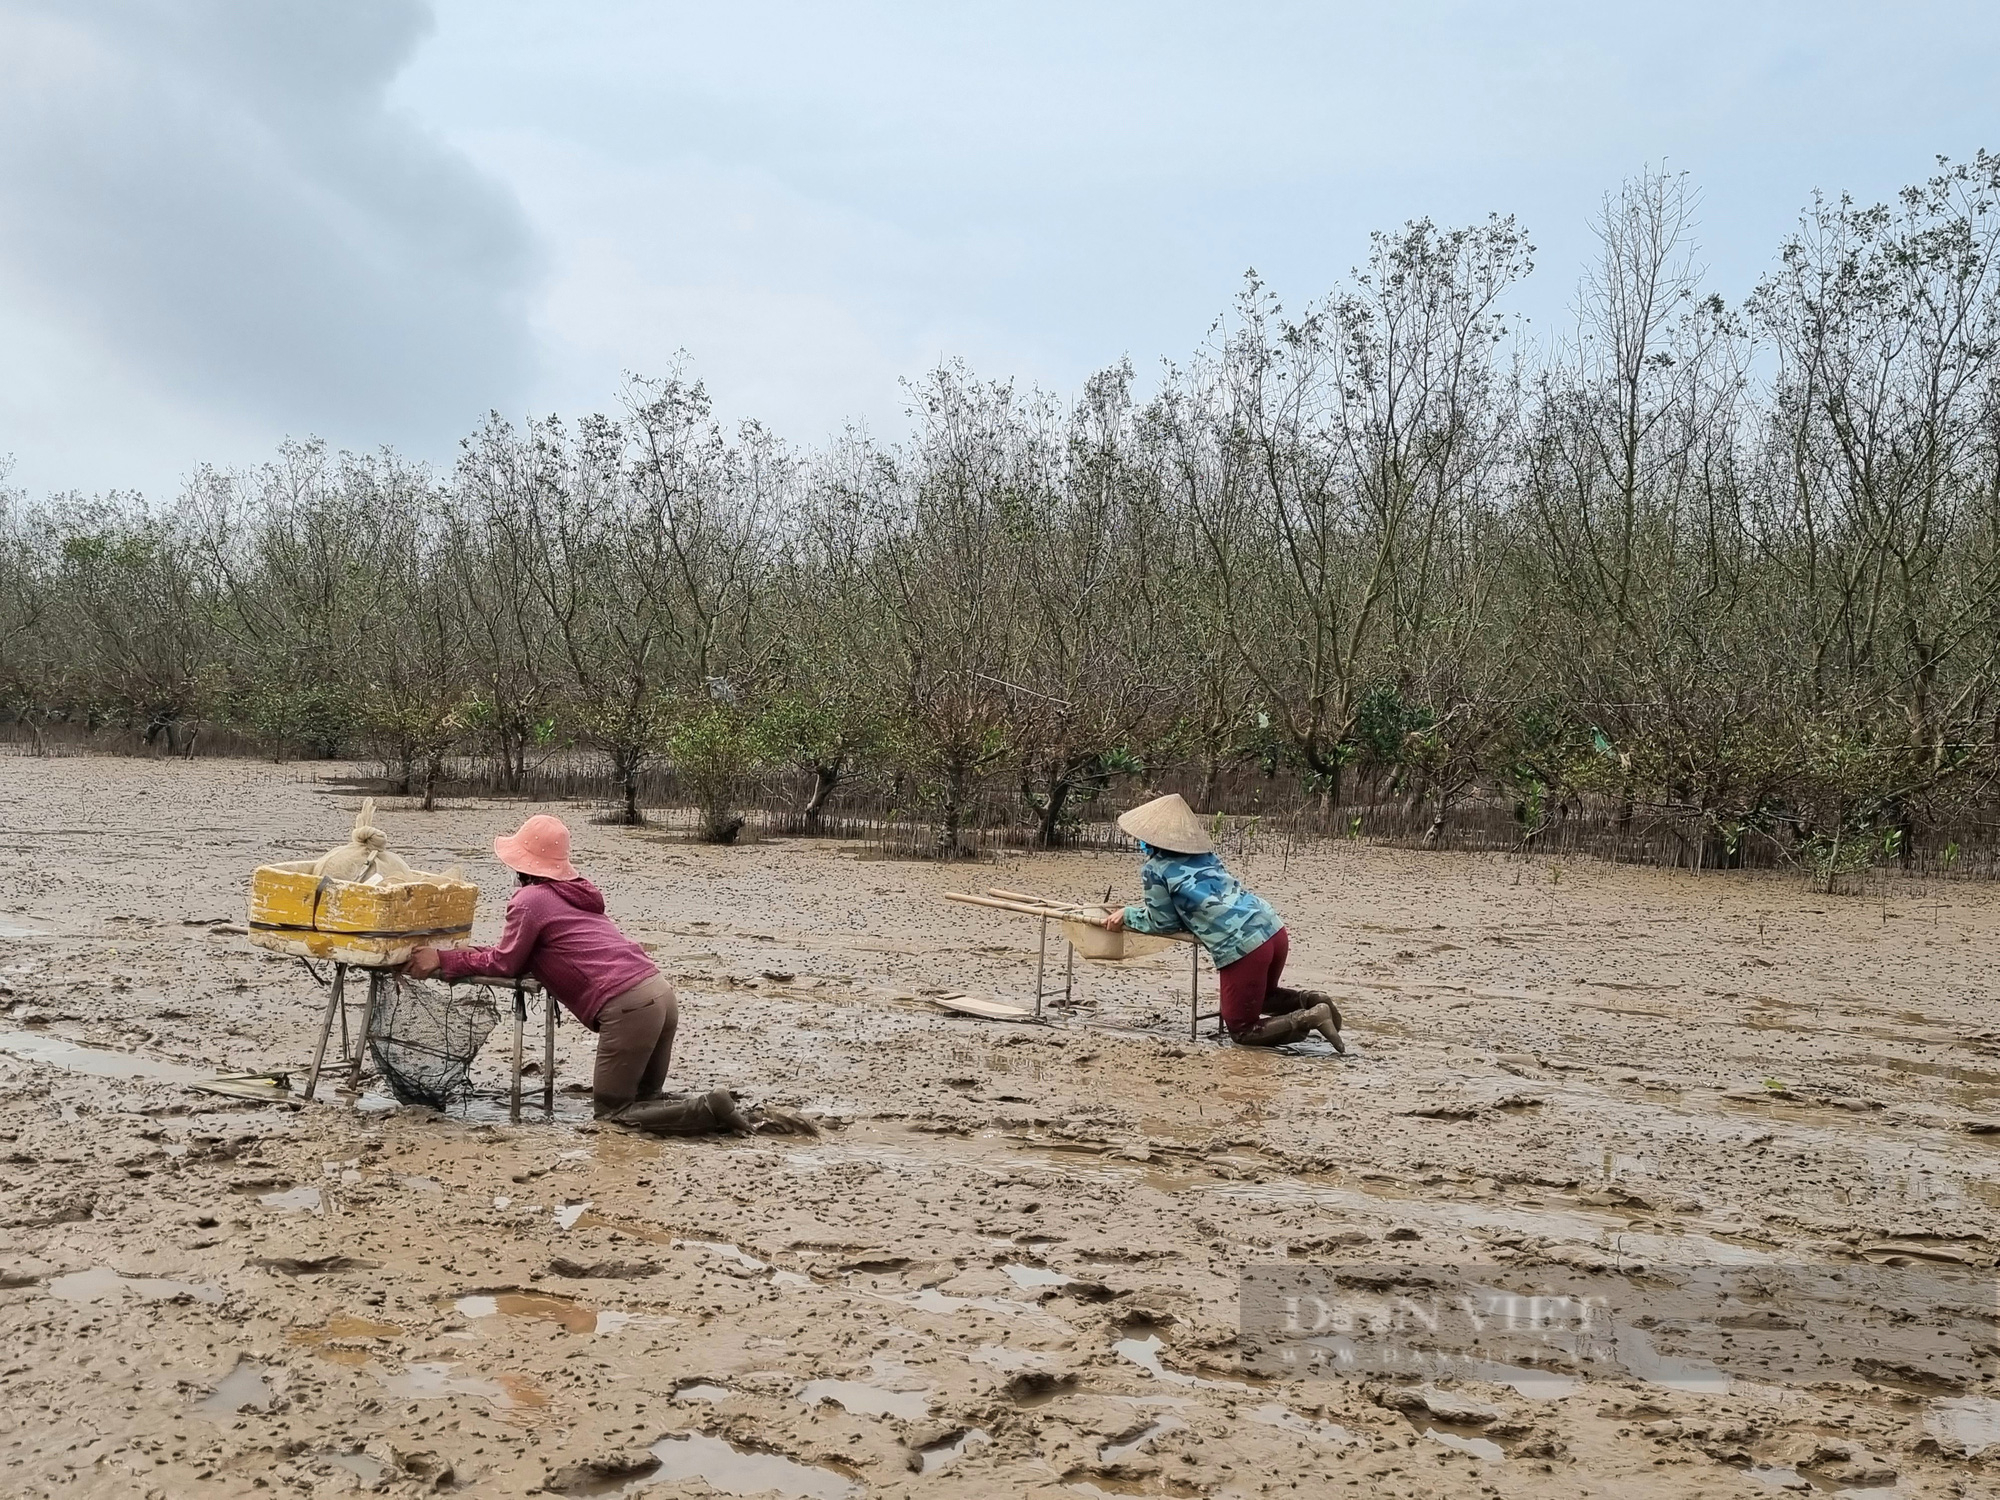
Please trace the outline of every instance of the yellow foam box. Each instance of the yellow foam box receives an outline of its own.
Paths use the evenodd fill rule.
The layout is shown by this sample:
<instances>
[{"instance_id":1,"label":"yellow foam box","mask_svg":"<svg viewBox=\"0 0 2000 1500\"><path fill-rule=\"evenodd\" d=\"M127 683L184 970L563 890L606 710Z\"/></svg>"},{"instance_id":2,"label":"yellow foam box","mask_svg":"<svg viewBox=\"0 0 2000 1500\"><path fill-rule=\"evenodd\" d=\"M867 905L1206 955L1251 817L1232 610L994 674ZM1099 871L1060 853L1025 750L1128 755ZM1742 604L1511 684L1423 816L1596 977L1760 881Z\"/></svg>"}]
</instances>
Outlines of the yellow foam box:
<instances>
[{"instance_id":1,"label":"yellow foam box","mask_svg":"<svg viewBox=\"0 0 2000 1500\"><path fill-rule=\"evenodd\" d=\"M311 860L261 866L252 874L248 903L249 941L273 952L358 964L383 965L403 963L418 946L458 947L470 940L479 888L467 882L419 872L406 882L372 885L326 879L313 875Z\"/></svg>"}]
</instances>

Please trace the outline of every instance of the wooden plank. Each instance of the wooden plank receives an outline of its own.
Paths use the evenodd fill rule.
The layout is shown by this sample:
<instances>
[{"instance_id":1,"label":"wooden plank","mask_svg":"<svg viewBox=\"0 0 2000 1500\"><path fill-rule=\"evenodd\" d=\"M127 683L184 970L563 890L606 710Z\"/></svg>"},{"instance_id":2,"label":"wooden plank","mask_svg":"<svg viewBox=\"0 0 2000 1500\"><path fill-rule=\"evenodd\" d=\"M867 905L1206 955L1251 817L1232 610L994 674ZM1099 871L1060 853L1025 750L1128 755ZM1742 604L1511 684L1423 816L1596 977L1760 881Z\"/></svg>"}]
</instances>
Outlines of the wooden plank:
<instances>
[{"instance_id":1,"label":"wooden plank","mask_svg":"<svg viewBox=\"0 0 2000 1500\"><path fill-rule=\"evenodd\" d=\"M958 1013L986 1019L1005 1020L1029 1020L1034 1017L1031 1010L997 1001L962 994L958 995L925 997L930 1003Z\"/></svg>"},{"instance_id":2,"label":"wooden plank","mask_svg":"<svg viewBox=\"0 0 2000 1500\"><path fill-rule=\"evenodd\" d=\"M262 1075L224 1076L211 1080L187 1085L192 1090L209 1094L254 1101L279 1103L292 1101L298 1098L289 1088L287 1074L266 1074Z\"/></svg>"}]
</instances>

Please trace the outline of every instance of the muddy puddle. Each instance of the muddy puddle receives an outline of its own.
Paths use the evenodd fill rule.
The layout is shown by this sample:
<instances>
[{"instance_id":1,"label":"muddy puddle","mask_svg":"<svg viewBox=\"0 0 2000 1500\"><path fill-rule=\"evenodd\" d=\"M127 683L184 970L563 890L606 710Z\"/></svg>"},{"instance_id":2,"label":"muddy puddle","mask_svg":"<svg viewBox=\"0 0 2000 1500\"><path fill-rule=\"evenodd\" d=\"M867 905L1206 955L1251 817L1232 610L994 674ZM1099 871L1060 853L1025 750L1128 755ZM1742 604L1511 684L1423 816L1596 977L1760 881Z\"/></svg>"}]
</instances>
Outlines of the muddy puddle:
<instances>
[{"instance_id":1,"label":"muddy puddle","mask_svg":"<svg viewBox=\"0 0 2000 1500\"><path fill-rule=\"evenodd\" d=\"M2000 1445L2000 1401L1990 1397L1972 1396L1940 1399L1930 1402L1925 1417L1925 1427L1936 1437L1974 1455Z\"/></svg>"},{"instance_id":2,"label":"muddy puddle","mask_svg":"<svg viewBox=\"0 0 2000 1500\"><path fill-rule=\"evenodd\" d=\"M985 1429L973 1427L918 1449L919 1472L925 1474L935 1473L956 1463L967 1454L990 1443L992 1437Z\"/></svg>"},{"instance_id":3,"label":"muddy puddle","mask_svg":"<svg viewBox=\"0 0 2000 1500\"><path fill-rule=\"evenodd\" d=\"M856 1500L866 1492L861 1484L829 1469L803 1463L776 1453L744 1448L726 1440L696 1433L670 1435L653 1444L649 1451L661 1466L653 1474L634 1483L626 1493L642 1495L649 1486L672 1481L698 1480L720 1494L735 1496L772 1494L792 1500Z\"/></svg>"},{"instance_id":4,"label":"muddy puddle","mask_svg":"<svg viewBox=\"0 0 2000 1500\"><path fill-rule=\"evenodd\" d=\"M1416 1428L1425 1439L1487 1462L1505 1462L1509 1456L1501 1445L1489 1438L1455 1430L1436 1423L1419 1423Z\"/></svg>"},{"instance_id":5,"label":"muddy puddle","mask_svg":"<svg viewBox=\"0 0 2000 1500\"><path fill-rule=\"evenodd\" d=\"M215 1073L138 1054L90 1045L44 1030L0 1029L0 1054L93 1077L184 1085L212 1080Z\"/></svg>"},{"instance_id":6,"label":"muddy puddle","mask_svg":"<svg viewBox=\"0 0 2000 1500\"><path fill-rule=\"evenodd\" d=\"M538 1078L531 1074L523 1078L521 1126L576 1125L593 1120L593 1110L588 1096L557 1091L553 1121L543 1102L543 1091ZM508 1126L512 1124L512 1104L509 1089L502 1087L485 1087L450 1107L446 1113L451 1120L468 1125Z\"/></svg>"},{"instance_id":7,"label":"muddy puddle","mask_svg":"<svg viewBox=\"0 0 2000 1500\"><path fill-rule=\"evenodd\" d=\"M364 1452L350 1452L330 1452L320 1455L323 1461L354 1475L359 1479L364 1487L374 1488L389 1474L389 1467L384 1461Z\"/></svg>"},{"instance_id":8,"label":"muddy puddle","mask_svg":"<svg viewBox=\"0 0 2000 1500\"><path fill-rule=\"evenodd\" d=\"M1168 1345L1156 1334L1149 1334L1144 1337L1129 1337L1118 1340L1111 1346L1117 1355L1162 1383L1201 1389L1247 1391L1253 1388L1244 1382L1208 1379L1170 1369L1162 1361Z\"/></svg>"},{"instance_id":9,"label":"muddy puddle","mask_svg":"<svg viewBox=\"0 0 2000 1500\"><path fill-rule=\"evenodd\" d=\"M1797 1494L1825 1494L1836 1500L1906 1500L1906 1493L1898 1486L1892 1485L1869 1488L1845 1486L1811 1471L1802 1471L1792 1466L1753 1464L1740 1470L1747 1479L1771 1492Z\"/></svg>"},{"instance_id":10,"label":"muddy puddle","mask_svg":"<svg viewBox=\"0 0 2000 1500\"><path fill-rule=\"evenodd\" d=\"M675 1400L713 1404L727 1399L733 1394L729 1387L712 1382L697 1380L677 1386L673 1393Z\"/></svg>"},{"instance_id":11,"label":"muddy puddle","mask_svg":"<svg viewBox=\"0 0 2000 1500\"><path fill-rule=\"evenodd\" d=\"M619 1331L633 1322L631 1314L615 1311L601 1311L565 1296L533 1291L506 1291L489 1294L474 1294L456 1298L448 1304L461 1316L469 1320L480 1321L493 1319L552 1323L568 1333L586 1336Z\"/></svg>"},{"instance_id":12,"label":"muddy puddle","mask_svg":"<svg viewBox=\"0 0 2000 1500\"><path fill-rule=\"evenodd\" d=\"M1162 1417L1149 1422L1133 1433L1102 1447L1098 1455L1098 1462L1107 1467L1119 1464L1136 1455L1144 1453L1156 1438L1184 1428L1186 1424L1173 1417Z\"/></svg>"},{"instance_id":13,"label":"muddy puddle","mask_svg":"<svg viewBox=\"0 0 2000 1500\"><path fill-rule=\"evenodd\" d=\"M218 1383L208 1396L195 1403L194 1410L212 1417L231 1417L245 1410L261 1411L269 1408L274 1397L266 1366L245 1357Z\"/></svg>"},{"instance_id":14,"label":"muddy puddle","mask_svg":"<svg viewBox=\"0 0 2000 1500\"><path fill-rule=\"evenodd\" d=\"M286 1336L288 1344L308 1350L316 1356L334 1363L360 1368L374 1358L384 1342L402 1337L406 1331L397 1324L337 1313L320 1326L290 1329Z\"/></svg>"},{"instance_id":15,"label":"muddy puddle","mask_svg":"<svg viewBox=\"0 0 2000 1500\"><path fill-rule=\"evenodd\" d=\"M1318 1443L1338 1445L1361 1441L1341 1424L1310 1419L1282 1404L1266 1403L1243 1413L1251 1421L1304 1437Z\"/></svg>"},{"instance_id":16,"label":"muddy puddle","mask_svg":"<svg viewBox=\"0 0 2000 1500\"><path fill-rule=\"evenodd\" d=\"M1933 1078L1964 1085L1957 1093L1971 1102L2000 1095L2000 1072L1958 1065L1907 1059L1884 1053L1872 1057L1845 1059L1846 1065L1859 1067L1874 1066L1908 1076Z\"/></svg>"},{"instance_id":17,"label":"muddy puddle","mask_svg":"<svg viewBox=\"0 0 2000 1500\"><path fill-rule=\"evenodd\" d=\"M1071 1283L1074 1278L1046 1267L1020 1263L1005 1263L1000 1268L1016 1286L1026 1289L1030 1288L1063 1286Z\"/></svg>"},{"instance_id":18,"label":"muddy puddle","mask_svg":"<svg viewBox=\"0 0 2000 1500\"><path fill-rule=\"evenodd\" d=\"M532 1411L549 1405L549 1397L539 1385L527 1377L511 1373L489 1376L468 1371L454 1361L427 1361L408 1364L399 1371L374 1370L375 1377L385 1395L404 1401L419 1402L448 1400L459 1397L481 1398L500 1411Z\"/></svg>"},{"instance_id":19,"label":"muddy puddle","mask_svg":"<svg viewBox=\"0 0 2000 1500\"><path fill-rule=\"evenodd\" d=\"M808 1381L795 1395L799 1403L809 1408L824 1403L836 1404L854 1415L879 1417L890 1416L915 1421L929 1416L929 1401L922 1391L898 1391L867 1382L833 1379Z\"/></svg>"},{"instance_id":20,"label":"muddy puddle","mask_svg":"<svg viewBox=\"0 0 2000 1500\"><path fill-rule=\"evenodd\" d=\"M107 1267L97 1268L53 1277L46 1284L46 1290L52 1296L65 1300L83 1302L123 1300L129 1298L145 1302L169 1302L183 1299L208 1304L220 1304L224 1299L224 1292L214 1286L159 1277L123 1275Z\"/></svg>"},{"instance_id":21,"label":"muddy puddle","mask_svg":"<svg viewBox=\"0 0 2000 1500\"><path fill-rule=\"evenodd\" d=\"M257 1201L264 1207L284 1212L306 1212L316 1214L324 1213L326 1207L325 1194L320 1187L307 1185L257 1194Z\"/></svg>"}]
</instances>

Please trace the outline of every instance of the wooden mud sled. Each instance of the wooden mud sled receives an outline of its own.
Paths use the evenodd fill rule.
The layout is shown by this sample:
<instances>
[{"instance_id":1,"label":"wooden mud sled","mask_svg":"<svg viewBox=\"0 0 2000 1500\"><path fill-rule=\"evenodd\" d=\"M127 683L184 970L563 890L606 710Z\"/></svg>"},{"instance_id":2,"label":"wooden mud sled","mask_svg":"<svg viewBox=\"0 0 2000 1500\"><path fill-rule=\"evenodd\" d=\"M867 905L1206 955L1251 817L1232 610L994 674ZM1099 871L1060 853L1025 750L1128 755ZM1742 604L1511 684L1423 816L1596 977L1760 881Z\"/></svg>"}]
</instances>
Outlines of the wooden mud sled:
<instances>
[{"instance_id":1,"label":"wooden mud sled","mask_svg":"<svg viewBox=\"0 0 2000 1500\"><path fill-rule=\"evenodd\" d=\"M1035 1004L1032 1014L1018 1009L1010 1019L1043 1020L1044 1001L1058 998L1066 1009L1073 1001L1076 957L1095 962L1115 962L1159 952L1179 942L1190 947L1190 1040L1198 1039L1200 1022L1220 1019L1220 1010L1203 1012L1200 999L1200 965L1203 948L1189 933L1156 935L1109 929L1104 923L1110 911L1103 903L1069 903L1001 888L987 888L984 894L945 892L945 900L1036 917L1040 922L1036 975ZM1051 990L1047 983L1051 923L1055 924L1066 945L1062 987Z\"/></svg>"}]
</instances>

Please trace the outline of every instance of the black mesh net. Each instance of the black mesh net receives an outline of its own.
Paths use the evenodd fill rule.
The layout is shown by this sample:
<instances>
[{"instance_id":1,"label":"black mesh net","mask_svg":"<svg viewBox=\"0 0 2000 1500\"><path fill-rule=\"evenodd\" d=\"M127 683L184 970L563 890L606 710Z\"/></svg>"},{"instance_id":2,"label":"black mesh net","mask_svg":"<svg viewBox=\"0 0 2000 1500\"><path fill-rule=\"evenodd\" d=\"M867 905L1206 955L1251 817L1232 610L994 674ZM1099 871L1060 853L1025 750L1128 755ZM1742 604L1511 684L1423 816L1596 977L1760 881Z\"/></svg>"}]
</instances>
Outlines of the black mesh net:
<instances>
[{"instance_id":1,"label":"black mesh net","mask_svg":"<svg viewBox=\"0 0 2000 1500\"><path fill-rule=\"evenodd\" d=\"M399 1102L444 1109L466 1098L471 1093L468 1082L472 1061L501 1018L496 1003L484 988L455 990L409 981L398 975L381 990L371 1031L371 1052L384 1078Z\"/></svg>"}]
</instances>

